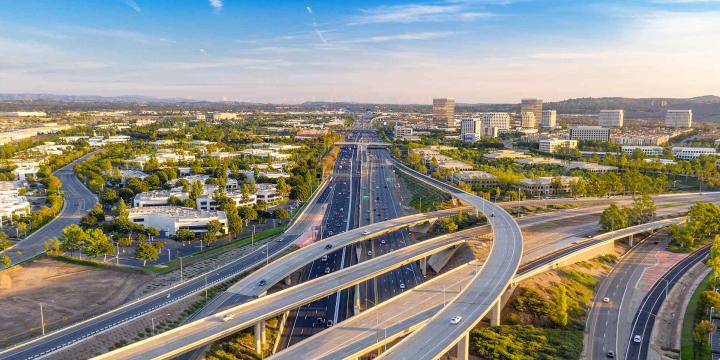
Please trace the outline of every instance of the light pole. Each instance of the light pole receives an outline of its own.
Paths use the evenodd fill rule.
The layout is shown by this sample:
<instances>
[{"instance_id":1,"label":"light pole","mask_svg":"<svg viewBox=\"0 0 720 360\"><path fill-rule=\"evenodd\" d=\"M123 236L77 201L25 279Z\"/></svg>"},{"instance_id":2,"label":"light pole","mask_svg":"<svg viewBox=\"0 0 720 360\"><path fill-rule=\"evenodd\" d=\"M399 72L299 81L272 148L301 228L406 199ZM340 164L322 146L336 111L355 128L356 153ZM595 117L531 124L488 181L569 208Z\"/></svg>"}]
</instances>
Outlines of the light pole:
<instances>
[{"instance_id":1,"label":"light pole","mask_svg":"<svg viewBox=\"0 0 720 360\"><path fill-rule=\"evenodd\" d=\"M206 273L204 277L205 285L205 299L207 303L208 297L208 290L207 279L207 275Z\"/></svg>"},{"instance_id":2,"label":"light pole","mask_svg":"<svg viewBox=\"0 0 720 360\"><path fill-rule=\"evenodd\" d=\"M266 265L270 264L269 263L269 243L264 244L266 245Z\"/></svg>"},{"instance_id":3,"label":"light pole","mask_svg":"<svg viewBox=\"0 0 720 360\"><path fill-rule=\"evenodd\" d=\"M41 303L40 303L40 312L41 328L42 334L44 337L45 333L44 314L43 308L43 304Z\"/></svg>"},{"instance_id":4,"label":"light pole","mask_svg":"<svg viewBox=\"0 0 720 360\"><path fill-rule=\"evenodd\" d=\"M168 262L172 261L171 260L171 253L170 249L167 249L168 255Z\"/></svg>"},{"instance_id":5,"label":"light pole","mask_svg":"<svg viewBox=\"0 0 720 360\"><path fill-rule=\"evenodd\" d=\"M255 224L253 224L253 228L251 236L251 250L254 249L254 240L255 228Z\"/></svg>"}]
</instances>

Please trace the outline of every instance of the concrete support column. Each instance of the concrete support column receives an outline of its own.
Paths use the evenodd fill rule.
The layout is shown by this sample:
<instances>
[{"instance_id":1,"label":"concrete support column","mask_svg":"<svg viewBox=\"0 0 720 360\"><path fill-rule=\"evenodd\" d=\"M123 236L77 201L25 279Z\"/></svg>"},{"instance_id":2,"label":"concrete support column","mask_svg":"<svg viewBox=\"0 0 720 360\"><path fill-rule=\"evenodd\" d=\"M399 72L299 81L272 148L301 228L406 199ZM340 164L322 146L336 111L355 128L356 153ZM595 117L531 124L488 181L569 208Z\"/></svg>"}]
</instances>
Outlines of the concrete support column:
<instances>
[{"instance_id":1,"label":"concrete support column","mask_svg":"<svg viewBox=\"0 0 720 360\"><path fill-rule=\"evenodd\" d=\"M354 247L356 251L356 255L359 262L362 256L362 246L361 246L358 244L355 246Z\"/></svg>"},{"instance_id":2,"label":"concrete support column","mask_svg":"<svg viewBox=\"0 0 720 360\"><path fill-rule=\"evenodd\" d=\"M262 351L262 345L265 340L265 321L263 320L255 324L254 329L255 349L256 353L260 354Z\"/></svg>"},{"instance_id":3,"label":"concrete support column","mask_svg":"<svg viewBox=\"0 0 720 360\"><path fill-rule=\"evenodd\" d=\"M285 285L289 286L292 285L292 275L288 275L290 276L287 276L284 280Z\"/></svg>"},{"instance_id":4,"label":"concrete support column","mask_svg":"<svg viewBox=\"0 0 720 360\"><path fill-rule=\"evenodd\" d=\"M459 341L457 345L457 359L460 360L468 360L469 358L469 333L466 333Z\"/></svg>"},{"instance_id":5,"label":"concrete support column","mask_svg":"<svg viewBox=\"0 0 720 360\"><path fill-rule=\"evenodd\" d=\"M423 257L425 258L420 259L420 266L421 272L423 276L426 276L427 268L427 257Z\"/></svg>"},{"instance_id":6,"label":"concrete support column","mask_svg":"<svg viewBox=\"0 0 720 360\"><path fill-rule=\"evenodd\" d=\"M634 245L634 235L630 235L628 238L630 248L631 247L635 246Z\"/></svg>"},{"instance_id":7,"label":"concrete support column","mask_svg":"<svg viewBox=\"0 0 720 360\"><path fill-rule=\"evenodd\" d=\"M501 301L499 300L494 304L493 303L492 308L490 314L490 320L491 326L499 326L500 324L501 312L502 308Z\"/></svg>"},{"instance_id":8,"label":"concrete support column","mask_svg":"<svg viewBox=\"0 0 720 360\"><path fill-rule=\"evenodd\" d=\"M359 283L354 286L354 315L356 316L360 314L361 310L360 288L361 287Z\"/></svg>"}]
</instances>

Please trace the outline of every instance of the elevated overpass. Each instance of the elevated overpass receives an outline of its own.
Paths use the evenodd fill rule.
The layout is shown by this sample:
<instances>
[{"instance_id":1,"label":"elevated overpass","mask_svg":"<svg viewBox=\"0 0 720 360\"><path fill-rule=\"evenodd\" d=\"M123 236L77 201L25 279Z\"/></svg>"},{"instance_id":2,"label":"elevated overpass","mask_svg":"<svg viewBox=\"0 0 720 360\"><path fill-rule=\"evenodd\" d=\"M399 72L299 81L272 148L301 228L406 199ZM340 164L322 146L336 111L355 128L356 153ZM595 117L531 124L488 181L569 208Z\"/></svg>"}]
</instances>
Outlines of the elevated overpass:
<instances>
[{"instance_id":1,"label":"elevated overpass","mask_svg":"<svg viewBox=\"0 0 720 360\"><path fill-rule=\"evenodd\" d=\"M439 311L450 298L456 297L475 275L480 265L476 260L430 280L400 295L343 322L329 329L317 336L306 339L275 355L270 359L295 359L305 357L315 359L344 359L358 357L380 348L421 328ZM599 247L636 234L655 230L685 221L684 216L652 222L598 235L588 240L568 247L560 251L550 253L522 265L513 280L514 283L546 271L590 258L595 257ZM609 249L600 249L604 252Z\"/></svg>"},{"instance_id":2,"label":"elevated overpass","mask_svg":"<svg viewBox=\"0 0 720 360\"><path fill-rule=\"evenodd\" d=\"M502 295L513 279L521 261L523 243L522 234L518 224L505 210L491 202L463 191L426 175L418 173L388 156L387 159L395 164L396 168L432 186L447 192L453 196L473 206L476 210L485 214L493 233L493 244L488 258L481 268L473 277L467 286L432 317L427 324L403 339L382 356L386 358L413 359L436 359L457 343L462 348L467 348L468 334L492 309L491 323L499 323ZM451 325L448 320L457 315L462 315L464 320L456 325Z\"/></svg>"},{"instance_id":3,"label":"elevated overpass","mask_svg":"<svg viewBox=\"0 0 720 360\"><path fill-rule=\"evenodd\" d=\"M388 254L351 266L330 274L254 300L217 313L147 339L99 356L94 359L167 359L253 326L258 327L263 334L264 321L288 311L346 288L353 286L384 273L463 243L470 237L475 236L478 229L471 229L467 231L444 235L405 247ZM233 314L234 318L228 321L223 321L223 316Z\"/></svg>"}]
</instances>

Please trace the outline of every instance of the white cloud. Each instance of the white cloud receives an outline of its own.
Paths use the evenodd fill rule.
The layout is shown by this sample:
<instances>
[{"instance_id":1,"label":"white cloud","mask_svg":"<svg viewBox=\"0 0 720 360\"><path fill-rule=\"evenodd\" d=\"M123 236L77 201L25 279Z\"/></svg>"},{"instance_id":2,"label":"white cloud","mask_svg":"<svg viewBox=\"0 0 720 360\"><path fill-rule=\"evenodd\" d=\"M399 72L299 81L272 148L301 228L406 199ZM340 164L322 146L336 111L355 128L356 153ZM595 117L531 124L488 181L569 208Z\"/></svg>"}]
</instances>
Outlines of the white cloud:
<instances>
[{"instance_id":1,"label":"white cloud","mask_svg":"<svg viewBox=\"0 0 720 360\"><path fill-rule=\"evenodd\" d=\"M384 23L408 23L430 21L470 20L482 17L489 17L494 15L492 13L476 11L466 2L461 3L445 4L409 4L386 6L381 6L370 9L361 9L362 15L351 18L350 24L354 25L361 24Z\"/></svg>"},{"instance_id":2,"label":"white cloud","mask_svg":"<svg viewBox=\"0 0 720 360\"><path fill-rule=\"evenodd\" d=\"M406 41L430 40L449 37L455 33L452 32L419 32L415 33L409 33L389 35L381 35L358 39L354 39L342 41L338 43L352 44L357 43L379 43L383 42Z\"/></svg>"},{"instance_id":3,"label":"white cloud","mask_svg":"<svg viewBox=\"0 0 720 360\"><path fill-rule=\"evenodd\" d=\"M223 8L223 1L221 0L208 0L210 5L216 13L219 13Z\"/></svg>"},{"instance_id":4,"label":"white cloud","mask_svg":"<svg viewBox=\"0 0 720 360\"><path fill-rule=\"evenodd\" d=\"M138 13L141 13L142 11L139 5L133 0L124 0L125 4L133 10Z\"/></svg>"},{"instance_id":5,"label":"white cloud","mask_svg":"<svg viewBox=\"0 0 720 360\"><path fill-rule=\"evenodd\" d=\"M163 37L158 37L132 31L117 29L113 29L97 28L81 26L70 26L66 27L69 31L91 36L115 38L141 43L157 43L159 42L172 43L173 41Z\"/></svg>"},{"instance_id":6,"label":"white cloud","mask_svg":"<svg viewBox=\"0 0 720 360\"><path fill-rule=\"evenodd\" d=\"M306 11L310 14L312 15L313 13L313 11L311 7L310 6L306 6Z\"/></svg>"},{"instance_id":7,"label":"white cloud","mask_svg":"<svg viewBox=\"0 0 720 360\"><path fill-rule=\"evenodd\" d=\"M201 49L200 47L199 52L206 56L208 55L206 50L202 48Z\"/></svg>"}]
</instances>

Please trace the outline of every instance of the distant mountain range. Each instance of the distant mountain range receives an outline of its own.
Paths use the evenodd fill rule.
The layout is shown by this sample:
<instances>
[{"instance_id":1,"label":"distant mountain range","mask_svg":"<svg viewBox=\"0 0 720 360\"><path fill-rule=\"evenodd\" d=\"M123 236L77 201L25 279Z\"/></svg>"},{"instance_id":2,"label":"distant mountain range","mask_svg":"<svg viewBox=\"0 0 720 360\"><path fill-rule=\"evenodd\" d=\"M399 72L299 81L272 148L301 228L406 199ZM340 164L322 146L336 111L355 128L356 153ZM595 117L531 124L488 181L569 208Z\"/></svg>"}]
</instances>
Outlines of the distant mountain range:
<instances>
[{"instance_id":1,"label":"distant mountain range","mask_svg":"<svg viewBox=\"0 0 720 360\"><path fill-rule=\"evenodd\" d=\"M431 104L379 104L348 102L307 102L295 105L226 101L210 101L179 98L160 98L144 96L81 96L46 94L0 94L0 111L42 109L52 111L72 109L140 109L144 108L171 109L183 108L191 110L240 110L285 108L298 109L344 108L351 111L374 110L392 110L426 112L431 108ZM693 109L694 118L700 121L715 122L720 123L720 97L711 95L689 98L624 98L620 97L580 98L544 103L544 109L556 109L560 114L595 114L604 109L624 109L626 118L662 118L666 109ZM519 111L519 104L478 104L458 103L457 110L461 112L513 111Z\"/></svg>"}]
</instances>

